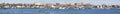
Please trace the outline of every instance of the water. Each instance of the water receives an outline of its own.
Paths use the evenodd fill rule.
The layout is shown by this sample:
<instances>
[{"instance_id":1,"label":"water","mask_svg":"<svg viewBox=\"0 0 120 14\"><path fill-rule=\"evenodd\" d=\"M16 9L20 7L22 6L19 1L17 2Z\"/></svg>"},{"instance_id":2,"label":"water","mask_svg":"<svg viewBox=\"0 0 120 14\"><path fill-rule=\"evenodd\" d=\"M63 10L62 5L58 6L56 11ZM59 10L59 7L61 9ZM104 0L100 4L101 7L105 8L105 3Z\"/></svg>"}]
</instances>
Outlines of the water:
<instances>
[{"instance_id":1,"label":"water","mask_svg":"<svg viewBox=\"0 0 120 14\"><path fill-rule=\"evenodd\" d=\"M50 9L38 8L33 8L35 9L31 8L29 8L23 9L25 8L21 9L15 9L11 8L13 9L0 9L0 14L120 14L120 9L75 9L71 8L67 9Z\"/></svg>"}]
</instances>

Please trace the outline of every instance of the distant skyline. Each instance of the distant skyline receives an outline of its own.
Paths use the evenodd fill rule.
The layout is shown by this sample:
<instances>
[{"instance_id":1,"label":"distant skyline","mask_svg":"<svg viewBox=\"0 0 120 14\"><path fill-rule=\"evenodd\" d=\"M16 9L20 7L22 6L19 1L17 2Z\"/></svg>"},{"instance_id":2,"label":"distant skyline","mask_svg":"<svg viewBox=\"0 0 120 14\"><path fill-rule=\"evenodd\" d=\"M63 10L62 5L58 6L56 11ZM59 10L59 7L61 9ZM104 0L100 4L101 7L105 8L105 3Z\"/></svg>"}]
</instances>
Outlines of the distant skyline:
<instances>
[{"instance_id":1,"label":"distant skyline","mask_svg":"<svg viewBox=\"0 0 120 14\"><path fill-rule=\"evenodd\" d=\"M97 4L120 4L120 0L35 0L39 3L80 3L81 2L86 3ZM4 3L2 2L9 3L34 3L36 1L34 0L0 0L0 3Z\"/></svg>"}]
</instances>

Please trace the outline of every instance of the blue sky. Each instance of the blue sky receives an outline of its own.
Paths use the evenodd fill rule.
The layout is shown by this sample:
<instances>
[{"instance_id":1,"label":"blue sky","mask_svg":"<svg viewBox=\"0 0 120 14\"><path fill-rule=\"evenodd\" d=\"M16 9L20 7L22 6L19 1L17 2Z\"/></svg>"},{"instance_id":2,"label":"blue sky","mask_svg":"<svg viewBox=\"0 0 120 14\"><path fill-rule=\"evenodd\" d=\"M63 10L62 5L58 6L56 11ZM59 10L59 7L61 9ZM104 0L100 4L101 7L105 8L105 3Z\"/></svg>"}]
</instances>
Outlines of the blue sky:
<instances>
[{"instance_id":1,"label":"blue sky","mask_svg":"<svg viewBox=\"0 0 120 14\"><path fill-rule=\"evenodd\" d=\"M120 0L36 0L37 2L42 3L66 3L64 2L69 3L80 3L81 2L86 3L97 4L120 4ZM23 3L34 3L35 0L0 0L0 3L4 2L9 3L20 3L18 2Z\"/></svg>"}]
</instances>

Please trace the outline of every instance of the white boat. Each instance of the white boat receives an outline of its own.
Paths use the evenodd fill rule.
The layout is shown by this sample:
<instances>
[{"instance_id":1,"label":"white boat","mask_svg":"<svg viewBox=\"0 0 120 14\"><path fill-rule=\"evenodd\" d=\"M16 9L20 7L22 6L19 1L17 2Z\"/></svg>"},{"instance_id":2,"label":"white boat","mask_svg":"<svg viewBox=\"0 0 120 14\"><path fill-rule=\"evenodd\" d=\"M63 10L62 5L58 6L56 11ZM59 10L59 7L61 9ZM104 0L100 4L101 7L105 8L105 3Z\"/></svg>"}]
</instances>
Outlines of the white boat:
<instances>
[{"instance_id":1,"label":"white boat","mask_svg":"<svg viewBox=\"0 0 120 14\"><path fill-rule=\"evenodd\" d=\"M40 8L40 6L35 6L35 8Z\"/></svg>"},{"instance_id":2,"label":"white boat","mask_svg":"<svg viewBox=\"0 0 120 14\"><path fill-rule=\"evenodd\" d=\"M52 6L50 7L55 8L57 7L52 5Z\"/></svg>"},{"instance_id":3,"label":"white boat","mask_svg":"<svg viewBox=\"0 0 120 14\"><path fill-rule=\"evenodd\" d=\"M65 9L65 7L59 7L59 9Z\"/></svg>"},{"instance_id":4,"label":"white boat","mask_svg":"<svg viewBox=\"0 0 120 14\"><path fill-rule=\"evenodd\" d=\"M24 8L26 6L15 6L18 8Z\"/></svg>"}]
</instances>

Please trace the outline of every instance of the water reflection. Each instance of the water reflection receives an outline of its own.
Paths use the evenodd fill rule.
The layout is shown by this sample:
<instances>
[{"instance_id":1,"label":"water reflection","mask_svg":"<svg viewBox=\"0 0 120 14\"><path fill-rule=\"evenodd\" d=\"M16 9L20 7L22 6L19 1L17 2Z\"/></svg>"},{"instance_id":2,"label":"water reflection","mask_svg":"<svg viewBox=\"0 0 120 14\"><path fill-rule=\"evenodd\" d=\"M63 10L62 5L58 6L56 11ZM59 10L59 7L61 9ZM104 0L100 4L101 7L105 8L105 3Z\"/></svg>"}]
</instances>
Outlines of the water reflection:
<instances>
[{"instance_id":1,"label":"water reflection","mask_svg":"<svg viewBox=\"0 0 120 14\"><path fill-rule=\"evenodd\" d=\"M72 8L64 9L59 9L55 8L57 9L51 8L51 9L39 8L29 8L23 9L25 8L21 9L8 9L6 10L0 9L0 14L7 14L5 13L12 14L120 14L120 10L118 9L86 9L88 8L80 9L76 9Z\"/></svg>"}]
</instances>

